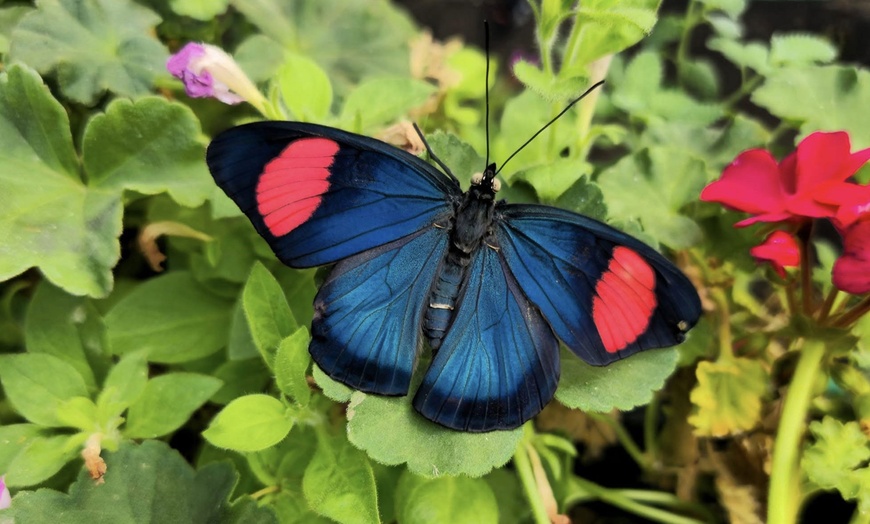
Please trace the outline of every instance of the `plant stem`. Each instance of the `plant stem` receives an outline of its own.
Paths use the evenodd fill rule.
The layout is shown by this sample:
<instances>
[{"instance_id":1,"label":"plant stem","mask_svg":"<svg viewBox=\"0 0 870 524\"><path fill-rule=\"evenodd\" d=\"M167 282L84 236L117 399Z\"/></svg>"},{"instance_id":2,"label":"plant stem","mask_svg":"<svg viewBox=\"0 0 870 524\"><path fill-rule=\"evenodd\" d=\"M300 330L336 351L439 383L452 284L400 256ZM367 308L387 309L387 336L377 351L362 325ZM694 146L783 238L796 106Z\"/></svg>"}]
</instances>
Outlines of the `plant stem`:
<instances>
[{"instance_id":1,"label":"plant stem","mask_svg":"<svg viewBox=\"0 0 870 524\"><path fill-rule=\"evenodd\" d=\"M870 311L870 296L867 296L855 306L837 318L833 324L837 327L847 327L864 315Z\"/></svg>"},{"instance_id":2,"label":"plant stem","mask_svg":"<svg viewBox=\"0 0 870 524\"><path fill-rule=\"evenodd\" d=\"M606 414L587 412L587 416L598 422L606 424L612 428L616 434L617 438L625 450L632 458L637 463L640 468L644 470L648 469L650 464L648 459L622 425L621 423Z\"/></svg>"},{"instance_id":3,"label":"plant stem","mask_svg":"<svg viewBox=\"0 0 870 524\"><path fill-rule=\"evenodd\" d=\"M519 477L528 501L531 507L535 524L551 524L546 508L538 490L533 469L528 455L527 444L527 439L525 436L520 442L513 456L513 462Z\"/></svg>"},{"instance_id":4,"label":"plant stem","mask_svg":"<svg viewBox=\"0 0 870 524\"><path fill-rule=\"evenodd\" d=\"M800 249L800 264L801 286L802 310L803 314L807 316L812 316L812 295L813 291L812 284L812 271L810 255L811 249L809 238L811 233L804 227L798 234Z\"/></svg>"},{"instance_id":5,"label":"plant stem","mask_svg":"<svg viewBox=\"0 0 870 524\"><path fill-rule=\"evenodd\" d=\"M716 304L717 309L719 312L718 326L719 344L719 359L733 359L733 350L732 335L730 321L730 311L728 299L725 292L722 288L710 288L710 296Z\"/></svg>"},{"instance_id":6,"label":"plant stem","mask_svg":"<svg viewBox=\"0 0 870 524\"><path fill-rule=\"evenodd\" d=\"M768 502L768 524L790 524L796 521L799 497L797 493L800 477L798 462L801 442L805 429L805 421L816 381L825 353L824 341L809 339L803 345L796 369L786 395L774 445Z\"/></svg>"},{"instance_id":7,"label":"plant stem","mask_svg":"<svg viewBox=\"0 0 870 524\"><path fill-rule=\"evenodd\" d=\"M818 324L824 324L830 315L833 306L838 296L839 292L838 288L832 287L827 296L822 306L819 311L818 320Z\"/></svg>"},{"instance_id":8,"label":"plant stem","mask_svg":"<svg viewBox=\"0 0 870 524\"><path fill-rule=\"evenodd\" d=\"M623 510L656 522L671 524L699 524L702 522L693 518L683 516L658 508L646 505L630 498L624 493L617 490L609 489L584 479L577 477L573 477L573 481L580 485L583 489L601 500L610 504Z\"/></svg>"}]
</instances>

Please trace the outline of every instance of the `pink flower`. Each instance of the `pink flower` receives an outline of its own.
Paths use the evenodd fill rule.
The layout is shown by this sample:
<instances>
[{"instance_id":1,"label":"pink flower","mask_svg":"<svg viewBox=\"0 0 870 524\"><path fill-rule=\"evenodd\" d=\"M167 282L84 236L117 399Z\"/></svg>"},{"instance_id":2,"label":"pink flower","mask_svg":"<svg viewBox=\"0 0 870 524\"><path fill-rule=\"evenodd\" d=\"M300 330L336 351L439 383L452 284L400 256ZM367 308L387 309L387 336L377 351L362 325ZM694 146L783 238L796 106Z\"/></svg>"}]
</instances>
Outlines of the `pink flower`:
<instances>
[{"instance_id":1,"label":"pink flower","mask_svg":"<svg viewBox=\"0 0 870 524\"><path fill-rule=\"evenodd\" d=\"M844 252L835 263L833 269L833 283L838 289L855 294L862 294L870 292L870 214L865 214L863 219L854 223L842 232L844 244Z\"/></svg>"},{"instance_id":2,"label":"pink flower","mask_svg":"<svg viewBox=\"0 0 870 524\"><path fill-rule=\"evenodd\" d=\"M781 277L785 277L785 267L797 267L800 263L800 251L797 243L793 236L783 231L774 231L765 239L763 243L750 249L750 254L760 263L765 261L769 262Z\"/></svg>"},{"instance_id":3,"label":"pink flower","mask_svg":"<svg viewBox=\"0 0 870 524\"><path fill-rule=\"evenodd\" d=\"M845 229L859 220L865 215L870 215L870 186L845 182L829 188L819 195L818 199L827 203L838 206L833 220L839 229Z\"/></svg>"},{"instance_id":4,"label":"pink flower","mask_svg":"<svg viewBox=\"0 0 870 524\"><path fill-rule=\"evenodd\" d=\"M758 222L798 221L813 218L834 217L837 206L819 198L832 190L836 186L842 184L870 159L870 148L852 153L849 137L845 132L822 133L818 131L808 136L798 144L796 151L778 163L768 151L759 149L750 150L740 154L723 172L721 177L707 186L701 193L701 200L721 203L730 208L755 215L738 223L736 227L743 227Z\"/></svg>"},{"instance_id":5,"label":"pink flower","mask_svg":"<svg viewBox=\"0 0 870 524\"><path fill-rule=\"evenodd\" d=\"M0 510L7 508L11 506L11 496L9 491L5 483L5 476L0 476Z\"/></svg>"}]
</instances>

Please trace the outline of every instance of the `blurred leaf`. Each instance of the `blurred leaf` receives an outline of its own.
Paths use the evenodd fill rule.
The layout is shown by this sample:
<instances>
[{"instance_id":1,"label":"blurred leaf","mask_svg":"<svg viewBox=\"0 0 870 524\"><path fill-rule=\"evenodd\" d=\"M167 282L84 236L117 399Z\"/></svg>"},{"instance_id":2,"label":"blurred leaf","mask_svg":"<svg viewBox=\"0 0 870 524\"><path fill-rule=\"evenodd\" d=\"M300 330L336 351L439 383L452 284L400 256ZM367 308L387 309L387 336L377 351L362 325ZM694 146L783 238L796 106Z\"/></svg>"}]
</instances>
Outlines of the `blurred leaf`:
<instances>
[{"instance_id":1,"label":"blurred leaf","mask_svg":"<svg viewBox=\"0 0 870 524\"><path fill-rule=\"evenodd\" d=\"M324 120L329 113L333 96L332 87L328 76L318 64L306 56L291 53L286 56L283 64L278 70L276 78L284 105L291 110L293 119L305 122L315 122Z\"/></svg>"},{"instance_id":2,"label":"blurred leaf","mask_svg":"<svg viewBox=\"0 0 870 524\"><path fill-rule=\"evenodd\" d=\"M275 358L275 380L281 392L292 398L301 406L307 406L310 399L311 393L306 377L306 372L311 362L308 347L310 340L310 336L307 328L303 326L296 330L294 334L284 339L278 347Z\"/></svg>"},{"instance_id":3,"label":"blurred leaf","mask_svg":"<svg viewBox=\"0 0 870 524\"><path fill-rule=\"evenodd\" d=\"M838 49L825 39L811 34L781 34L771 37L770 59L771 63L777 65L810 65L814 63L828 63L837 59Z\"/></svg>"},{"instance_id":4,"label":"blurred leaf","mask_svg":"<svg viewBox=\"0 0 870 524\"><path fill-rule=\"evenodd\" d=\"M78 396L87 397L88 393L84 380L74 367L62 360L50 354L27 354L0 355L0 379L6 396L17 412L30 421L44 426L57 427L65 425L58 416L58 410L68 398Z\"/></svg>"},{"instance_id":5,"label":"blurred leaf","mask_svg":"<svg viewBox=\"0 0 870 524\"><path fill-rule=\"evenodd\" d=\"M260 451L278 443L291 431L294 422L281 402L273 397L262 394L253 394L237 398L229 403L212 421L208 429L203 432L203 436L213 445L222 448L245 452Z\"/></svg>"},{"instance_id":6,"label":"blurred leaf","mask_svg":"<svg viewBox=\"0 0 870 524\"><path fill-rule=\"evenodd\" d=\"M710 50L717 51L739 68L749 68L763 75L768 74L771 70L769 63L769 51L767 46L756 42L742 43L728 38L716 37L710 39L707 44Z\"/></svg>"},{"instance_id":7,"label":"blurred leaf","mask_svg":"<svg viewBox=\"0 0 870 524\"><path fill-rule=\"evenodd\" d=\"M761 362L745 358L720 359L714 362L699 362L696 373L698 383L690 394L690 399L695 408L688 421L695 427L695 434L701 436L722 437L749 430L759 422L761 414L762 400L767 391L768 377Z\"/></svg>"},{"instance_id":8,"label":"blurred leaf","mask_svg":"<svg viewBox=\"0 0 870 524\"><path fill-rule=\"evenodd\" d=\"M348 95L342 108L340 119L340 127L361 133L370 133L380 127L393 122L406 115L410 110L423 104L436 91L435 87L423 81L409 78L373 78L364 81L353 89Z\"/></svg>"},{"instance_id":9,"label":"blurred leaf","mask_svg":"<svg viewBox=\"0 0 870 524\"><path fill-rule=\"evenodd\" d=\"M83 162L91 186L103 189L131 190L146 194L166 192L180 204L190 207L200 206L211 193L214 184L203 161L205 147L198 141L201 130L195 115L187 106L158 97L146 97L133 101L118 99L110 103L103 114L97 114L88 122L83 139Z\"/></svg>"},{"instance_id":10,"label":"blurred leaf","mask_svg":"<svg viewBox=\"0 0 870 524\"><path fill-rule=\"evenodd\" d=\"M275 278L261 263L257 262L251 272L242 294L243 305L252 338L262 357L271 370L274 365L274 356L278 346L282 340L293 333L297 324L287 302L286 296Z\"/></svg>"},{"instance_id":11,"label":"blurred leaf","mask_svg":"<svg viewBox=\"0 0 870 524\"><path fill-rule=\"evenodd\" d=\"M745 9L747 4L747 0L699 0L707 9L714 10L721 10L733 18L739 17Z\"/></svg>"},{"instance_id":12,"label":"blurred leaf","mask_svg":"<svg viewBox=\"0 0 870 524\"><path fill-rule=\"evenodd\" d=\"M563 208L597 220L603 221L607 215L607 209L604 201L604 197L599 187L583 175L554 202L557 207Z\"/></svg>"},{"instance_id":13,"label":"blurred leaf","mask_svg":"<svg viewBox=\"0 0 870 524\"><path fill-rule=\"evenodd\" d=\"M716 68L711 61L697 59L696 60L684 62L679 69L679 74L680 82L689 92L703 100L712 100L718 98L720 89L720 80Z\"/></svg>"},{"instance_id":14,"label":"blurred leaf","mask_svg":"<svg viewBox=\"0 0 870 524\"><path fill-rule=\"evenodd\" d=\"M119 362L113 366L108 374L97 399L97 405L104 423L111 417L120 416L133 402L137 400L145 389L148 381L148 370L145 352L135 352L123 356Z\"/></svg>"},{"instance_id":15,"label":"blurred leaf","mask_svg":"<svg viewBox=\"0 0 870 524\"><path fill-rule=\"evenodd\" d=\"M665 381L675 370L678 358L677 350L671 349L658 349L643 352L602 367L591 366L566 350L561 351L562 372L559 386L556 392L556 399L566 406L584 411L609 412L616 409L625 411L647 403L652 399L654 392L662 388Z\"/></svg>"},{"instance_id":16,"label":"blurred leaf","mask_svg":"<svg viewBox=\"0 0 870 524\"><path fill-rule=\"evenodd\" d=\"M163 442L150 440L138 445L123 443L119 450L106 456L108 469L102 486L95 483L83 468L67 494L45 488L34 492L19 492L5 516L9 516L17 522L26 522L32 524L58 524L58 515L63 515L63 524L95 524L95 514L104 522L140 524L186 523L201 524L216 522L231 524L252 523L277 524L277 520L270 510L258 507L249 498L243 498L230 505L228 498L238 476L228 463L209 464L198 471L193 470L178 453Z\"/></svg>"},{"instance_id":17,"label":"blurred leaf","mask_svg":"<svg viewBox=\"0 0 870 524\"><path fill-rule=\"evenodd\" d=\"M0 79L0 161L5 166L0 172L0 206L4 210L0 222L0 238L4 239L0 252L0 280L6 280L34 266L38 266L50 281L72 294L98 296L106 296L112 287L111 269L120 257L120 248L116 239L121 231L122 208L118 194L113 191L89 190L80 182L77 156L73 148L68 118L64 109L51 95L39 76L22 66L12 64Z\"/></svg>"},{"instance_id":18,"label":"blurred leaf","mask_svg":"<svg viewBox=\"0 0 870 524\"><path fill-rule=\"evenodd\" d=\"M816 441L807 447L802 456L802 467L811 481L824 490L837 489L845 500L858 500L860 511L867 511L870 507L870 471L867 467L867 462L870 457L870 448L868 448L868 438L861 430L858 423L853 421L844 423L826 415L821 421L810 422L809 429Z\"/></svg>"},{"instance_id":19,"label":"blurred leaf","mask_svg":"<svg viewBox=\"0 0 870 524\"><path fill-rule=\"evenodd\" d=\"M353 447L344 436L324 436L318 437L318 445L313 457L305 470L303 481L303 492L310 507L318 513L343 524L359 524L380 523L377 505L377 494L375 480L372 468L365 454Z\"/></svg>"},{"instance_id":20,"label":"blurred leaf","mask_svg":"<svg viewBox=\"0 0 870 524\"><path fill-rule=\"evenodd\" d=\"M169 434L183 425L197 409L201 407L222 386L221 381L213 377L192 373L182 373L176 372L157 376L149 380L141 394L130 407L127 414L127 421L123 429L124 436L128 438L154 438Z\"/></svg>"},{"instance_id":21,"label":"blurred leaf","mask_svg":"<svg viewBox=\"0 0 870 524\"><path fill-rule=\"evenodd\" d=\"M805 135L815 131L847 131L851 138L853 150L870 146L870 122L857 108L870 106L870 71L842 65L779 69L772 75L752 94L752 101L766 109L779 118L801 122L801 133ZM800 103L795 102L794 93L800 93Z\"/></svg>"},{"instance_id":22,"label":"blurred leaf","mask_svg":"<svg viewBox=\"0 0 870 524\"><path fill-rule=\"evenodd\" d=\"M555 100L568 99L575 96L588 86L587 79L582 77L574 77L562 79L547 74L537 66L523 60L518 60L513 67L513 73L526 87L546 99Z\"/></svg>"},{"instance_id":23,"label":"blurred leaf","mask_svg":"<svg viewBox=\"0 0 870 524\"><path fill-rule=\"evenodd\" d=\"M0 9L0 54L5 54L9 52L10 36L11 32L20 19L35 8L28 5L12 5Z\"/></svg>"},{"instance_id":24,"label":"blurred leaf","mask_svg":"<svg viewBox=\"0 0 870 524\"><path fill-rule=\"evenodd\" d=\"M165 48L154 36L154 28L161 20L154 12L129 0L40 0L35 11L23 17L13 32L10 55L13 60L27 63L42 73L56 72L60 89L69 99L91 106L106 89L122 96L142 95L150 91L155 76L164 73L167 56Z\"/></svg>"},{"instance_id":25,"label":"blurred leaf","mask_svg":"<svg viewBox=\"0 0 870 524\"><path fill-rule=\"evenodd\" d=\"M58 418L65 426L75 428L85 432L89 432L100 425L101 422L96 405L90 398L81 396L75 396L67 399L61 404L58 410Z\"/></svg>"},{"instance_id":26,"label":"blurred leaf","mask_svg":"<svg viewBox=\"0 0 870 524\"><path fill-rule=\"evenodd\" d=\"M251 393L266 391L266 386L272 382L272 375L260 357L257 355L253 358L242 360L230 360L222 364L212 372L213 376L223 382L223 386L211 397L210 401L219 404L226 404L238 397Z\"/></svg>"},{"instance_id":27,"label":"blurred leaf","mask_svg":"<svg viewBox=\"0 0 870 524\"><path fill-rule=\"evenodd\" d=\"M172 10L177 14L190 17L202 21L209 21L226 11L230 0L170 0L169 4Z\"/></svg>"},{"instance_id":28,"label":"blurred leaf","mask_svg":"<svg viewBox=\"0 0 870 524\"><path fill-rule=\"evenodd\" d=\"M150 279L139 285L115 305L105 317L110 347L116 355L141 350L147 351L149 361L165 363L185 362L211 355L226 344L228 327L231 311L231 303L212 294L198 284L188 272L176 271Z\"/></svg>"},{"instance_id":29,"label":"blurred leaf","mask_svg":"<svg viewBox=\"0 0 870 524\"><path fill-rule=\"evenodd\" d=\"M591 175L593 167L590 163L579 159L556 159L549 164L536 166L515 174L513 180L525 180L533 186L541 200L547 202L553 202L568 190L572 185L583 177Z\"/></svg>"},{"instance_id":30,"label":"blurred leaf","mask_svg":"<svg viewBox=\"0 0 870 524\"><path fill-rule=\"evenodd\" d=\"M32 486L41 483L53 476L78 455L78 446L82 444L84 440L81 435L57 435L45 437L39 436L30 439L28 443L13 459L5 472L6 476L5 480L9 486L18 487Z\"/></svg>"},{"instance_id":31,"label":"blurred leaf","mask_svg":"<svg viewBox=\"0 0 870 524\"><path fill-rule=\"evenodd\" d=\"M234 54L234 58L253 82L265 82L271 80L276 74L278 69L284 61L285 52L282 45L276 41L262 34L258 33L250 36L241 43Z\"/></svg>"},{"instance_id":32,"label":"blurred leaf","mask_svg":"<svg viewBox=\"0 0 870 524\"><path fill-rule=\"evenodd\" d=\"M427 477L462 474L472 477L479 477L504 464L510 459L522 435L521 429L477 434L454 431L437 425L425 419L413 409L411 402L413 395L401 397L385 397L367 394L358 391L353 393L348 411L348 438L356 446L366 451L372 459L387 465L407 464L410 471Z\"/></svg>"},{"instance_id":33,"label":"blurred leaf","mask_svg":"<svg viewBox=\"0 0 870 524\"><path fill-rule=\"evenodd\" d=\"M25 424L23 423L0 426L0 471L8 472L9 466L15 457L36 438L41 436L45 429L35 424Z\"/></svg>"},{"instance_id":34,"label":"blurred leaf","mask_svg":"<svg viewBox=\"0 0 870 524\"><path fill-rule=\"evenodd\" d=\"M433 479L415 475L409 471L404 472L396 489L397 521L410 524L438 523L447 522L458 524L466 523L471 524L499 523L499 509L493 491L485 480L458 476L446 476Z\"/></svg>"},{"instance_id":35,"label":"blurred leaf","mask_svg":"<svg viewBox=\"0 0 870 524\"><path fill-rule=\"evenodd\" d=\"M499 524L522 524L531 520L531 510L526 500L522 486L515 472L506 468L494 470L483 478L489 485L497 501Z\"/></svg>"},{"instance_id":36,"label":"blurred leaf","mask_svg":"<svg viewBox=\"0 0 870 524\"><path fill-rule=\"evenodd\" d=\"M657 11L661 0L623 0L616 2L609 0L592 0L583 2L576 11L576 18L569 41L574 44L572 48L568 49L567 60L560 75L564 73L576 74L594 60L623 50L638 42L651 31L657 20Z\"/></svg>"}]
</instances>

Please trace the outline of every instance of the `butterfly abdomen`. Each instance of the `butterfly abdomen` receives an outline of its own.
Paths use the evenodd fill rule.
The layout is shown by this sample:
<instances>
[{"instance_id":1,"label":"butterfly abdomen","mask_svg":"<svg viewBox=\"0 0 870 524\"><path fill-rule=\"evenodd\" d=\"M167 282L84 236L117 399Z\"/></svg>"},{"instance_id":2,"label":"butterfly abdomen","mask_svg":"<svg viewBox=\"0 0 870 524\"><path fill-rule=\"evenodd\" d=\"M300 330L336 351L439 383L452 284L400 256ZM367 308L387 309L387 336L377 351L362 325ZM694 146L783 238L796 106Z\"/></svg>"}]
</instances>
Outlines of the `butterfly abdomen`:
<instances>
[{"instance_id":1,"label":"butterfly abdomen","mask_svg":"<svg viewBox=\"0 0 870 524\"><path fill-rule=\"evenodd\" d=\"M435 280L429 299L424 320L424 334L433 350L438 349L449 326L453 316L458 295L468 265L459 264L455 257L448 256Z\"/></svg>"}]
</instances>

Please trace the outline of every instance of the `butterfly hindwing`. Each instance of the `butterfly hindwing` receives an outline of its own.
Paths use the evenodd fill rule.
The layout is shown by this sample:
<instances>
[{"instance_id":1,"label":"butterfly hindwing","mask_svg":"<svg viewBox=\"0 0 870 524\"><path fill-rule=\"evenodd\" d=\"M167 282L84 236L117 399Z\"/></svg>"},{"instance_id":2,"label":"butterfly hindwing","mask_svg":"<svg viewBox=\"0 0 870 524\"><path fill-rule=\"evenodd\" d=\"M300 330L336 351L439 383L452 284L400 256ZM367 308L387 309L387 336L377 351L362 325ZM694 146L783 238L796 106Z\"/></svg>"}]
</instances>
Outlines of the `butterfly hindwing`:
<instances>
[{"instance_id":1,"label":"butterfly hindwing","mask_svg":"<svg viewBox=\"0 0 870 524\"><path fill-rule=\"evenodd\" d=\"M314 301L315 312L312 324L312 340L309 350L314 360L330 377L355 389L382 395L407 395L421 340L421 325L425 300L447 248L447 233L445 229L430 227L399 240L348 258L337 264L321 287Z\"/></svg>"},{"instance_id":2,"label":"butterfly hindwing","mask_svg":"<svg viewBox=\"0 0 870 524\"><path fill-rule=\"evenodd\" d=\"M701 309L699 297L689 280L667 259L645 244L600 222L560 209L536 205L501 205L496 210L496 235L508 267L526 296L538 307L561 340L576 354L592 365L604 365L645 349L673 346L681 342L685 332L697 322Z\"/></svg>"},{"instance_id":3,"label":"butterfly hindwing","mask_svg":"<svg viewBox=\"0 0 870 524\"><path fill-rule=\"evenodd\" d=\"M233 128L218 135L208 147L207 164L217 183L239 206L282 261L293 267L310 267L330 263L406 236L424 228L452 212L452 202L462 194L457 184L417 157L377 140L318 125L289 122L259 122Z\"/></svg>"},{"instance_id":4,"label":"butterfly hindwing","mask_svg":"<svg viewBox=\"0 0 870 524\"><path fill-rule=\"evenodd\" d=\"M474 256L456 308L454 319L414 398L414 407L425 417L441 425L463 431L477 432L516 428L542 410L553 396L559 377L558 341L538 310L526 299L495 249L484 245Z\"/></svg>"}]
</instances>

